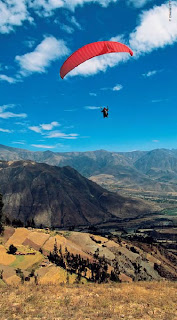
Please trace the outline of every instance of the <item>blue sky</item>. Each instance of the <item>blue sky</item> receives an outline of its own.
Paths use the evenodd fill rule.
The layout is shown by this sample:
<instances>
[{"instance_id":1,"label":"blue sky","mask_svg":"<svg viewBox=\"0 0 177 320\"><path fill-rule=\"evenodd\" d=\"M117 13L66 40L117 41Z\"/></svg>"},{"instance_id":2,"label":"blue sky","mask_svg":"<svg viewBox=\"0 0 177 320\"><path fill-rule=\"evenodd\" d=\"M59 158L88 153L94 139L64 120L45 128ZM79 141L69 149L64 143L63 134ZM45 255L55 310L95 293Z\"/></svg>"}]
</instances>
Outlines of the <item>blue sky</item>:
<instances>
[{"instance_id":1,"label":"blue sky","mask_svg":"<svg viewBox=\"0 0 177 320\"><path fill-rule=\"evenodd\" d=\"M148 150L158 148L177 148L177 65L176 61L177 47L177 1L170 1L136 0L0 0L0 41L1 45L0 58L0 144L37 151L42 150L61 151L81 151L103 149L114 151ZM73 52L85 44L102 40L110 40L119 41L128 45L134 52L133 58L127 53L114 53L93 58L76 68L63 80L59 76L60 68L67 57ZM99 108L109 105L109 118L104 120ZM169 22L169 9L171 9L171 17Z\"/></svg>"}]
</instances>

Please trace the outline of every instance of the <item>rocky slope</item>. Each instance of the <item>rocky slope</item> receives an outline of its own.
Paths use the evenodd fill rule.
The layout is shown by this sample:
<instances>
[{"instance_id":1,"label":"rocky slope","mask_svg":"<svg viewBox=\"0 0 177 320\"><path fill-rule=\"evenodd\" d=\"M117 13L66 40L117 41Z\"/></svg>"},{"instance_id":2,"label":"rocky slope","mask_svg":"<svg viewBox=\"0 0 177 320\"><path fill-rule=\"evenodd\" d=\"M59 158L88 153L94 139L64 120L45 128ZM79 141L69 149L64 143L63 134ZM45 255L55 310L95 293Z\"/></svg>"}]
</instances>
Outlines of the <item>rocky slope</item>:
<instances>
[{"instance_id":1,"label":"rocky slope","mask_svg":"<svg viewBox=\"0 0 177 320\"><path fill-rule=\"evenodd\" d=\"M34 219L36 225L53 226L69 226L88 225L118 219L133 218L145 215L154 211L154 207L143 201L127 198L108 191L99 186L95 183L82 176L75 170L70 167L65 167L61 168L52 166L45 164L27 161L8 161L10 162L0 161L0 191L3 195L3 201L4 203L3 212L10 220L15 219L19 219L23 222Z\"/></svg>"}]
</instances>

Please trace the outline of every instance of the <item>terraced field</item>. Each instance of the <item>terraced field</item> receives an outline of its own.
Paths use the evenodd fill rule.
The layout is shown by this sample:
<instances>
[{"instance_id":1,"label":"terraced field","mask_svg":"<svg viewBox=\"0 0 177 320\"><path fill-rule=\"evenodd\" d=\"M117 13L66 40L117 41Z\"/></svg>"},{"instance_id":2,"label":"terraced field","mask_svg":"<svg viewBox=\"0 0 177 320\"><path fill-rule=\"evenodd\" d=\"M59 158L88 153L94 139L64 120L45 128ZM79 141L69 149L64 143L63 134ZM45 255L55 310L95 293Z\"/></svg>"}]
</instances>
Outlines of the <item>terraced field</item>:
<instances>
[{"instance_id":1,"label":"terraced field","mask_svg":"<svg viewBox=\"0 0 177 320\"><path fill-rule=\"evenodd\" d=\"M77 254L93 263L96 250L101 258L104 256L108 263L108 272L110 273L113 268L113 261L117 261L119 265L119 280L131 282L137 279L136 268L139 264L140 274L140 279L146 280L177 279L176 261L175 255L170 259L166 256L156 247L145 245L141 245L122 240L119 242L100 236L87 233L83 233L67 231L55 231L36 229L32 229L5 227L4 236L0 238L0 271L2 270L3 278L0 285L9 284L17 284L21 281L20 277L16 273L17 268L23 272L24 277L28 277L32 270L35 270L35 274L38 278L38 282L42 284L53 283L73 283L76 279L76 274L67 273L63 268L55 266L48 260L47 255L53 251L55 242L64 254L66 249L75 256ZM12 244L18 248L16 254L7 254L8 248ZM82 282L87 281L83 277Z\"/></svg>"}]
</instances>

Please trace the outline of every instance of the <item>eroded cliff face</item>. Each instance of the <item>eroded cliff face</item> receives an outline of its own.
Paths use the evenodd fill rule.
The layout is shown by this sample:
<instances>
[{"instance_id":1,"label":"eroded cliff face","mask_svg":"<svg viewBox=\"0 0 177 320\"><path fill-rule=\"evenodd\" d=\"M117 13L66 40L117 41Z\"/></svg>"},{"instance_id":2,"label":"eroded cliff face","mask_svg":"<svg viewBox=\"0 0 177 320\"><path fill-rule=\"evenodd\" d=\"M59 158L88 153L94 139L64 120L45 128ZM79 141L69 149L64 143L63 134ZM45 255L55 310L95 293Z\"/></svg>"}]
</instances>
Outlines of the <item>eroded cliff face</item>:
<instances>
[{"instance_id":1,"label":"eroded cliff face","mask_svg":"<svg viewBox=\"0 0 177 320\"><path fill-rule=\"evenodd\" d=\"M10 220L15 219L19 219L23 222L34 219L36 225L53 226L57 226L86 225L95 224L117 218L132 218L152 212L154 208L142 201L129 199L108 191L99 186L81 175L75 170L70 167L65 167L61 168L31 161L8 161L10 162L0 161L0 191L3 195L3 199L4 205L3 212Z\"/></svg>"}]
</instances>

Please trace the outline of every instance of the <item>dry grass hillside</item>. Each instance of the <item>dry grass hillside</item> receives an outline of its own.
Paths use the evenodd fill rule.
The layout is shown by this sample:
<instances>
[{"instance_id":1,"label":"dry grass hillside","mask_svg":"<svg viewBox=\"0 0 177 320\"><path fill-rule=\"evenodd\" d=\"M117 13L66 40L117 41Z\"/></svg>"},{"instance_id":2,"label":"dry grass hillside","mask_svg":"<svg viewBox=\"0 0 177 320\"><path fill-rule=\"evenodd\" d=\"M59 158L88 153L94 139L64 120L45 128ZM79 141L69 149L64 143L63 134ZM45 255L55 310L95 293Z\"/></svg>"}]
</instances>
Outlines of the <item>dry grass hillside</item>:
<instances>
[{"instance_id":1,"label":"dry grass hillside","mask_svg":"<svg viewBox=\"0 0 177 320\"><path fill-rule=\"evenodd\" d=\"M1 320L23 319L24 320L35 320L39 319L44 320L102 320L106 319L113 320L177 320L177 314L176 304L177 296L177 283L164 281L162 282L147 282L112 284L107 284L67 285L40 285L36 286L28 285L23 285L10 286L1 288L1 298L0 302L1 316Z\"/></svg>"}]
</instances>

